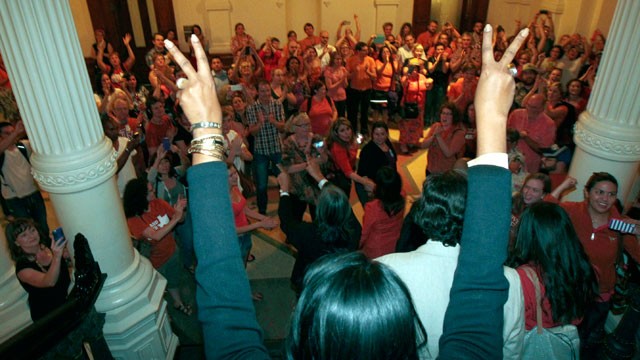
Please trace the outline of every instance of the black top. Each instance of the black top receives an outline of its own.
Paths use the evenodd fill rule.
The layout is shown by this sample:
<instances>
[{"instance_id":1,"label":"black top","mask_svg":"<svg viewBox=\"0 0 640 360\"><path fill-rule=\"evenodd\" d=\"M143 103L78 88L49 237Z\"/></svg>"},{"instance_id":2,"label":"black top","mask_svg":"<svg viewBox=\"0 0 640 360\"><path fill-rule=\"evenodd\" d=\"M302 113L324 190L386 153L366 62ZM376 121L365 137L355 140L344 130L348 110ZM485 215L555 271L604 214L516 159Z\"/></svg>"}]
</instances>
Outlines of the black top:
<instances>
[{"instance_id":1,"label":"black top","mask_svg":"<svg viewBox=\"0 0 640 360\"><path fill-rule=\"evenodd\" d=\"M349 241L328 243L322 241L318 232L318 227L316 223L310 223L298 220L293 211L290 196L281 196L279 205L278 214L281 222L280 227L287 237L287 242L294 246L298 250L298 255L292 271L291 280L297 289L301 289L302 282L307 269L311 264L324 255L342 250L353 251L357 249L361 234L361 226L353 213L350 213L349 226Z\"/></svg>"},{"instance_id":2,"label":"black top","mask_svg":"<svg viewBox=\"0 0 640 360\"><path fill-rule=\"evenodd\" d=\"M361 150L360 155L357 172L361 176L365 176L372 180L375 180L376 173L381 167L386 166L395 170L396 168L397 156L391 143L388 139L386 143L389 148L387 153L383 152L378 145L376 145L373 141L369 141Z\"/></svg>"},{"instance_id":3,"label":"black top","mask_svg":"<svg viewBox=\"0 0 640 360\"><path fill-rule=\"evenodd\" d=\"M32 320L35 321L43 317L53 310L62 305L66 301L68 288L70 283L70 276L67 268L67 264L65 260L61 259L60 270L58 280L53 287L45 288L38 288L20 281L21 286L28 292L28 299ZM30 261L26 259L22 259L17 262L16 267L16 274L24 269L32 269L40 272L44 272L35 261ZM44 267L46 271L49 267Z\"/></svg>"}]
</instances>

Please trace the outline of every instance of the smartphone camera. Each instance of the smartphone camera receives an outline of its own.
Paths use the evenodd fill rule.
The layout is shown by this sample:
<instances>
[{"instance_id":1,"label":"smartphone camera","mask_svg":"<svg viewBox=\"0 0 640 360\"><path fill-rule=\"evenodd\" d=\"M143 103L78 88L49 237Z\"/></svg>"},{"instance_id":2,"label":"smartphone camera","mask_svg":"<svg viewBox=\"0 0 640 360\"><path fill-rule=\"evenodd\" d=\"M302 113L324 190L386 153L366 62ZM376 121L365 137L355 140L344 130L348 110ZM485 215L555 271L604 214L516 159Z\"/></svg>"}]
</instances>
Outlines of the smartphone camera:
<instances>
[{"instance_id":1,"label":"smartphone camera","mask_svg":"<svg viewBox=\"0 0 640 360\"><path fill-rule=\"evenodd\" d=\"M63 231L61 227L58 227L52 231L52 235L55 243L56 242L57 243L63 241L65 237Z\"/></svg>"}]
</instances>

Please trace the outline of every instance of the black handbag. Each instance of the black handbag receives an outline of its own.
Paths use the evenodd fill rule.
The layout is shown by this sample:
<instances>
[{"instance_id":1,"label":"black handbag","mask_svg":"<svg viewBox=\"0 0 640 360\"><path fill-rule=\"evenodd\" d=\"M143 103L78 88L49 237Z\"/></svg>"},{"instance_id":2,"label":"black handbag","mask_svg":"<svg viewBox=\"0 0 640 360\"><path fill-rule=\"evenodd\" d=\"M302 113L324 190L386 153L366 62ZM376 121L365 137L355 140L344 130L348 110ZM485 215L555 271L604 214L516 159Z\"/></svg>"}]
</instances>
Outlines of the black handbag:
<instances>
[{"instance_id":1,"label":"black handbag","mask_svg":"<svg viewBox=\"0 0 640 360\"><path fill-rule=\"evenodd\" d=\"M417 102L407 102L403 98L403 103L404 119L414 119L418 118L420 114L419 108ZM406 97L408 93L408 86L410 81L409 79L404 87L404 96ZM418 79L418 94L420 91L420 79Z\"/></svg>"},{"instance_id":2,"label":"black handbag","mask_svg":"<svg viewBox=\"0 0 640 360\"><path fill-rule=\"evenodd\" d=\"M418 103L405 103L404 106L404 117L408 119L412 119L420 117L419 116L419 112Z\"/></svg>"}]
</instances>

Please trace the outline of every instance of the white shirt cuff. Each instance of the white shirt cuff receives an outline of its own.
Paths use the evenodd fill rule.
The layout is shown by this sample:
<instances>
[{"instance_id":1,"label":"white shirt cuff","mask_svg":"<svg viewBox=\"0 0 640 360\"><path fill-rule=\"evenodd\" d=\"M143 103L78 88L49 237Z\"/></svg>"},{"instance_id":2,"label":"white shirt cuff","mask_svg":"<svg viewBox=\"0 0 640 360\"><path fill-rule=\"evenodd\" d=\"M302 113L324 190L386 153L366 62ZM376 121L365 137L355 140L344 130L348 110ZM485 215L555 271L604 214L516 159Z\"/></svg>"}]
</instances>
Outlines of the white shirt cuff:
<instances>
[{"instance_id":1,"label":"white shirt cuff","mask_svg":"<svg viewBox=\"0 0 640 360\"><path fill-rule=\"evenodd\" d=\"M481 155L474 159L469 161L468 164L469 167L473 166L482 165L490 165L502 167L508 170L508 157L506 153L490 153Z\"/></svg>"}]
</instances>

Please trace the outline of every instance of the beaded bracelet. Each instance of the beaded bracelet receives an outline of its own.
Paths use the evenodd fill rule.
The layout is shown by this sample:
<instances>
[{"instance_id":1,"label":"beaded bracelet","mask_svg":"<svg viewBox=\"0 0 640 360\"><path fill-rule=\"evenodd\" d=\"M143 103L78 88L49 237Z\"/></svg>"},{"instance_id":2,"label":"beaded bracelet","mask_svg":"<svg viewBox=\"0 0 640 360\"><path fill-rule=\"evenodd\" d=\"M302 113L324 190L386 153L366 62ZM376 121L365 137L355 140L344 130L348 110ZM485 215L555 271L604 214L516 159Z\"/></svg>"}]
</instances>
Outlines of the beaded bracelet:
<instances>
[{"instance_id":1,"label":"beaded bracelet","mask_svg":"<svg viewBox=\"0 0 640 360\"><path fill-rule=\"evenodd\" d=\"M200 122L192 124L191 125L191 129L192 131L196 129L221 129L222 127L220 123L215 122L203 121L204 122Z\"/></svg>"}]
</instances>

